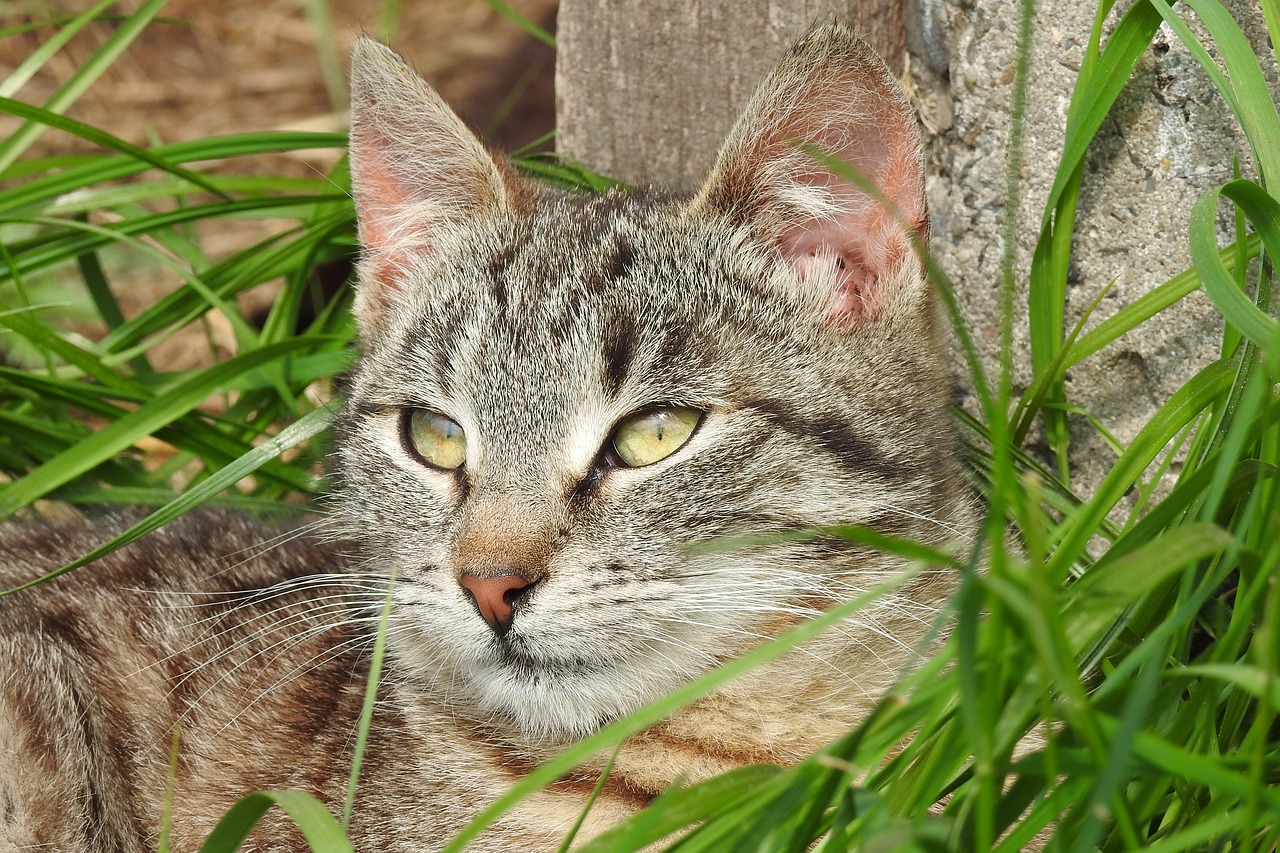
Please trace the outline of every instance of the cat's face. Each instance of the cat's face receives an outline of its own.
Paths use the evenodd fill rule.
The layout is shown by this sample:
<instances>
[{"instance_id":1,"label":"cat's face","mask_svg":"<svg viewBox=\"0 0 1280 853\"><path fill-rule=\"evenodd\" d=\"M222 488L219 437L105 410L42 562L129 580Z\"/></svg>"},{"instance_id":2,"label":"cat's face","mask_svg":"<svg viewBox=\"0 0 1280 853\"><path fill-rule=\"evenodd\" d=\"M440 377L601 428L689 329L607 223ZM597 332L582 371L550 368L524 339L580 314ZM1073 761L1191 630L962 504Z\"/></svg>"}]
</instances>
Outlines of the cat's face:
<instances>
[{"instance_id":1,"label":"cat's face","mask_svg":"<svg viewBox=\"0 0 1280 853\"><path fill-rule=\"evenodd\" d=\"M830 605L880 582L901 566L830 536L794 535L838 523L862 523L939 541L950 536L945 508L956 487L926 284L901 229L850 205L835 227L780 190L774 203L747 172L769 144L755 128L738 129L716 174L694 201L612 195L571 196L522 184L460 132L453 116L383 49L369 44L357 59L353 161L365 254L360 307L363 356L354 374L338 443L341 515L376 569L397 576L391 646L403 671L479 714L513 722L528 733L560 737L590 731ZM877 652L880 647L908 648L914 638L891 637L871 612L845 632L845 645L892 673L902 654ZM914 136L899 115L898 139L872 143L917 170L904 178L896 162L883 166L880 183L908 186L900 208L921 210ZM803 189L850 194L821 169L802 174ZM930 607L907 596L881 606L898 611ZM857 654L823 661L829 667L856 666Z\"/></svg>"}]
</instances>

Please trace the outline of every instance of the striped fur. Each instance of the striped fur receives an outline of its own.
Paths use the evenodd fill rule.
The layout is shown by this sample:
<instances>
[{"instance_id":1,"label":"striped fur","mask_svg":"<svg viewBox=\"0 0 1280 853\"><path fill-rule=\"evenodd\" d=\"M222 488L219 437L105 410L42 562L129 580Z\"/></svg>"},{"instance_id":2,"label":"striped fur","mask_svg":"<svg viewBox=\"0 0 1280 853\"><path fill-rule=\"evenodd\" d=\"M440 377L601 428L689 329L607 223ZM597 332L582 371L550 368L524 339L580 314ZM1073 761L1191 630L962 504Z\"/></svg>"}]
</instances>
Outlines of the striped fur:
<instances>
[{"instance_id":1,"label":"striped fur","mask_svg":"<svg viewBox=\"0 0 1280 853\"><path fill-rule=\"evenodd\" d=\"M371 640L388 577L395 575L388 661L351 832L357 850L431 850L522 774L566 745L805 619L902 571L902 563L820 530L854 522L941 546L966 536L972 515L953 447L940 324L911 241L924 230L923 179L913 119L885 66L843 27L818 27L791 51L748 106L706 184L689 197L644 190L580 196L533 184L483 148L431 90L384 46L362 41L353 64L352 168L364 253L356 308L362 351L335 439L333 510L317 531L281 535L214 512L195 515L83 572L0 601L0 850L129 851L151 849L159 830L174 727L179 726L172 849L191 850L239 794L259 788L303 787L336 806L343 796ZM642 806L677 777L693 780L753 761L793 762L857 722L918 655L953 580L929 570L825 636L713 694L627 743L583 832L590 834ZM552 849L578 814L599 769L589 765L522 803L483 837L479 850ZM13 525L3 532L3 587L88 551L122 521L37 528ZM656 405L680 405L704 413L690 440L667 458L642 468L620 466L608 446L619 420ZM439 411L466 431L466 464L454 471L426 466L405 439L406 410ZM460 576L508 571L530 578L503 632L484 621ZM850 162L878 186L894 211L812 158L807 142ZM278 818L256 831L249 850L305 850L302 840ZM746 535L750 546L716 545Z\"/></svg>"}]
</instances>

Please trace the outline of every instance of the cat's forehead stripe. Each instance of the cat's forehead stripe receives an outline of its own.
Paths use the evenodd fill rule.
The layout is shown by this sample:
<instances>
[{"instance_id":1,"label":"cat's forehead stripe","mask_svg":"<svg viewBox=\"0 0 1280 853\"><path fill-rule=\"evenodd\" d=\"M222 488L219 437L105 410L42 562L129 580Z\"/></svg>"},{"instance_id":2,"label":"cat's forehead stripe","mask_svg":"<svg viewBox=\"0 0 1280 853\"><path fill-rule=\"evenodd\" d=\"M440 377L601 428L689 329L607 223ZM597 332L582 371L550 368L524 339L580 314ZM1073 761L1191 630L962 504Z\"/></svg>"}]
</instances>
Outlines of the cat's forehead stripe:
<instances>
[{"instance_id":1,"label":"cat's forehead stripe","mask_svg":"<svg viewBox=\"0 0 1280 853\"><path fill-rule=\"evenodd\" d=\"M509 269L515 256L517 248L513 242L498 250L488 264L487 276L490 287L490 294L498 308L505 309L508 303L507 280L509 273Z\"/></svg>"},{"instance_id":2,"label":"cat's forehead stripe","mask_svg":"<svg viewBox=\"0 0 1280 853\"><path fill-rule=\"evenodd\" d=\"M623 315L614 318L609 328L605 330L602 346L602 383L605 391L611 396L617 396L625 383L635 355L637 331L633 319Z\"/></svg>"}]
</instances>

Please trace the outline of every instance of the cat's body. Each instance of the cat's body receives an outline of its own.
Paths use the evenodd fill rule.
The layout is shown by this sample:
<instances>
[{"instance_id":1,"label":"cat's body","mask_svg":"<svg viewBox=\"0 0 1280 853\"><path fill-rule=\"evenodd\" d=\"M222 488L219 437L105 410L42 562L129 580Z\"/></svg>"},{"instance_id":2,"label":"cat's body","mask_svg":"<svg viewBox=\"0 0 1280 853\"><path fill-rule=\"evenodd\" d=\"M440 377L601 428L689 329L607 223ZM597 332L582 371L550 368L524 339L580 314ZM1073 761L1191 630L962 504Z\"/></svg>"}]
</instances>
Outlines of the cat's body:
<instances>
[{"instance_id":1,"label":"cat's body","mask_svg":"<svg viewBox=\"0 0 1280 853\"><path fill-rule=\"evenodd\" d=\"M171 775L178 781L172 796L172 850L195 850L234 800L251 791L290 788L314 791L340 810L351 765L369 661L368 625L335 625L352 589L339 578L300 586L283 594L260 594L281 580L343 570L341 551L295 535L267 545L274 532L233 517L204 511L179 521L142 543L103 560L93 572L59 578L30 607L0 611L5 669L0 688L0 850L153 851ZM458 714L393 677L382 688L382 705L372 726L351 836L360 851L430 850L550 751L504 748L502 732ZM535 849L564 835L594 781L587 771L563 783L563 805L545 795L488 839L499 849ZM91 529L79 523L7 529L5 561L30 563L23 553L37 547L55 563L92 548L101 536L119 532L112 519L103 519ZM271 851L302 849L300 837L280 815L271 815L245 849ZM177 774L169 768L174 722L180 720ZM20 579L16 572L3 572L6 588Z\"/></svg>"},{"instance_id":2,"label":"cat's body","mask_svg":"<svg viewBox=\"0 0 1280 853\"><path fill-rule=\"evenodd\" d=\"M389 652L350 835L358 851L431 850L526 771L571 742L810 616L900 573L903 563L818 529L853 522L940 545L965 535L972 515L953 450L937 320L908 232L924 223L920 160L913 122L885 67L845 30L828 25L803 40L753 99L708 181L693 199L638 195L572 196L528 183L486 152L429 89L383 47L362 43L353 70L353 173L364 254L357 307L362 348L336 440L335 505L324 546L206 513L83 571L0 601L0 850L147 850L159 830L174 726L179 726L172 849L190 851L236 797L257 788L305 788L336 807L344 795L368 657L388 574L395 578ZM952 584L945 572L927 571L820 639L730 684L627 743L583 831L588 836L641 806L675 779L695 780L744 763L796 761L858 722L917 655ZM481 843L489 850L552 849L580 812L599 768L587 767L508 812ZM9 528L0 587L24 581L97 545L109 531L80 525L58 531ZM811 142L862 169L897 208L896 220L853 184L819 166L796 142ZM301 841L278 819L251 839L252 850L302 850Z\"/></svg>"}]
</instances>

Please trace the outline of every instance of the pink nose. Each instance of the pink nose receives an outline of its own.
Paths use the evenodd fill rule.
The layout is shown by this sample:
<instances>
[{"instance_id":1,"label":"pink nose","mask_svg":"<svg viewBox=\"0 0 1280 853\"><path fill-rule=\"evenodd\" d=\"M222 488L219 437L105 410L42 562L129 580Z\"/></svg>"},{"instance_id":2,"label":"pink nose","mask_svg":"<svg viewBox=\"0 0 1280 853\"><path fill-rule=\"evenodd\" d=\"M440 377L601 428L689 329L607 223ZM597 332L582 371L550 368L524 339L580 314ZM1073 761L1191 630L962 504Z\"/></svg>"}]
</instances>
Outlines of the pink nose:
<instances>
[{"instance_id":1,"label":"pink nose","mask_svg":"<svg viewBox=\"0 0 1280 853\"><path fill-rule=\"evenodd\" d=\"M481 616L499 636L505 635L511 626L513 618L513 607L531 585L529 581L516 574L507 574L490 577L479 577L465 573L459 580L460 584L471 596Z\"/></svg>"}]
</instances>

